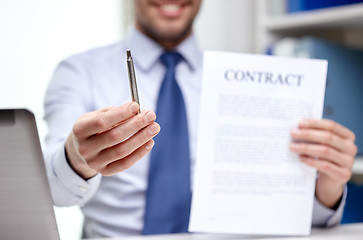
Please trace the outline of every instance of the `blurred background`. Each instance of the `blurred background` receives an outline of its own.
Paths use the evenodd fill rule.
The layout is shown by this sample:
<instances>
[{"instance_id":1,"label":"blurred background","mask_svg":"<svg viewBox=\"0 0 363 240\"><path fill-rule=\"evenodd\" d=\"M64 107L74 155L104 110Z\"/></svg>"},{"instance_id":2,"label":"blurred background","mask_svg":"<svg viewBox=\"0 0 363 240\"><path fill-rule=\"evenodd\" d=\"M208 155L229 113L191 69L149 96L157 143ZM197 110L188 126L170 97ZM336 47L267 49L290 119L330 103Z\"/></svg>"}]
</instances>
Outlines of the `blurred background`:
<instances>
[{"instance_id":1,"label":"blurred background","mask_svg":"<svg viewBox=\"0 0 363 240\"><path fill-rule=\"evenodd\" d=\"M85 51L91 48L109 44L122 40L132 19L132 0L15 0L0 0L0 7L0 108L24 107L33 111L36 117L41 143L44 148L44 140L47 129L43 119L43 99L46 88L58 63L63 59L73 54ZM205 49L247 52L253 52L253 10L254 6L251 1L229 0L227 4L218 0L208 0L203 3L195 28L200 46ZM82 216L78 207L71 207L67 208L55 208L61 239L79 239L81 231ZM120 67L124 67L122 62L120 58Z\"/></svg>"},{"instance_id":2,"label":"blurred background","mask_svg":"<svg viewBox=\"0 0 363 240\"><path fill-rule=\"evenodd\" d=\"M44 92L58 63L63 59L73 54L85 51L91 48L109 44L122 40L132 20L132 0L0 0L0 108L27 108L33 111L36 117L41 143L44 148L44 140L47 129L43 119L43 104ZM195 31L201 49L253 53L264 53L297 57L307 57L326 58L326 55L314 55L314 51L307 47L300 51L304 38L308 36L331 43L351 48L360 60L354 62L361 67L363 63L363 55L360 51L363 46L363 4L358 1L318 1L329 5L313 6L301 4L315 1L289 0L231 0L227 1L215 0L204 0L195 25ZM77 206L67 208L55 208L61 239L80 239L82 220L82 214ZM362 109L363 94L359 94L358 99L354 101L353 112L341 120L339 110L347 108L344 104L335 109L335 104L341 100L334 97L342 93L334 91L328 95L326 117L335 118L344 122L360 133L363 129L356 124L363 121L362 111L355 109ZM354 178L357 184L361 181L363 169L356 165ZM346 98L349 93L343 92L343 103L351 105L353 96ZM351 83L357 89L363 90L363 79ZM359 134L357 140L363 139L363 134ZM120 68L123 63L120 58ZM356 119L352 123L349 119ZM363 222L363 211L361 217Z\"/></svg>"}]
</instances>

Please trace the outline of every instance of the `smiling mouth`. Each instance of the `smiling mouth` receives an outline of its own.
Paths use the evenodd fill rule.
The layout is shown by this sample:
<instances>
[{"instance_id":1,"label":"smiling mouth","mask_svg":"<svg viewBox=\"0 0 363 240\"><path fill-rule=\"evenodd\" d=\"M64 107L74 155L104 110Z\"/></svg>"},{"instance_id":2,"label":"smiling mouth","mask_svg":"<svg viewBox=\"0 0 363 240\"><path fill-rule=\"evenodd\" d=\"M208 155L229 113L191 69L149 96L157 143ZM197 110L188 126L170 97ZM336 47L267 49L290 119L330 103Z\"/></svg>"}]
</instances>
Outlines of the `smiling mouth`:
<instances>
[{"instance_id":1,"label":"smiling mouth","mask_svg":"<svg viewBox=\"0 0 363 240\"><path fill-rule=\"evenodd\" d=\"M165 2L167 3L162 3L158 5L159 10L161 14L167 17L177 17L181 15L186 4L188 3L178 2L180 3L169 2Z\"/></svg>"},{"instance_id":2,"label":"smiling mouth","mask_svg":"<svg viewBox=\"0 0 363 240\"><path fill-rule=\"evenodd\" d=\"M181 8L181 6L177 4L165 4L160 6L161 10L165 11L166 12L171 13L179 11Z\"/></svg>"}]
</instances>

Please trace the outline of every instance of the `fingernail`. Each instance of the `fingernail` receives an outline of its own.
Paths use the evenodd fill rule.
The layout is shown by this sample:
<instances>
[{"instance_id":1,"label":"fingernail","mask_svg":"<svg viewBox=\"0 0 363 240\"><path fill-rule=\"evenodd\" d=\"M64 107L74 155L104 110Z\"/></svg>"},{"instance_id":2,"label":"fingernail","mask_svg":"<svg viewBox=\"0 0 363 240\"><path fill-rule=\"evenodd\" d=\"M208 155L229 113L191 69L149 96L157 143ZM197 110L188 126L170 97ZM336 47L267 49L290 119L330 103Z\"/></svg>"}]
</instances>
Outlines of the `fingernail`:
<instances>
[{"instance_id":1,"label":"fingernail","mask_svg":"<svg viewBox=\"0 0 363 240\"><path fill-rule=\"evenodd\" d=\"M154 135L159 132L160 128L158 124L155 123L151 125L148 130L150 135Z\"/></svg>"},{"instance_id":2,"label":"fingernail","mask_svg":"<svg viewBox=\"0 0 363 240\"><path fill-rule=\"evenodd\" d=\"M155 114L152 112L148 112L144 117L145 121L147 122L151 122L155 120Z\"/></svg>"},{"instance_id":3,"label":"fingernail","mask_svg":"<svg viewBox=\"0 0 363 240\"><path fill-rule=\"evenodd\" d=\"M133 104L132 102L130 106L129 107L130 112L131 110L131 113L136 113L137 112L139 107L138 108L138 104L133 102Z\"/></svg>"},{"instance_id":4,"label":"fingernail","mask_svg":"<svg viewBox=\"0 0 363 240\"><path fill-rule=\"evenodd\" d=\"M154 141L149 141L151 142L147 143L146 147L145 145L146 150L148 150L152 149L152 148L154 145Z\"/></svg>"}]
</instances>

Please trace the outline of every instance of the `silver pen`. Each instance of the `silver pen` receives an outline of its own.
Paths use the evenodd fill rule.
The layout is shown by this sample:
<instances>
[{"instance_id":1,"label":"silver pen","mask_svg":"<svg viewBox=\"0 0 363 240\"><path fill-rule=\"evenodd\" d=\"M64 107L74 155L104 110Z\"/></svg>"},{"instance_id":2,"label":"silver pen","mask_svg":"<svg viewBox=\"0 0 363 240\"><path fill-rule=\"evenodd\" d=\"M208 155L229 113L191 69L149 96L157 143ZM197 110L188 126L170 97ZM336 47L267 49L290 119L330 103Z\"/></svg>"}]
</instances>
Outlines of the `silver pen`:
<instances>
[{"instance_id":1,"label":"silver pen","mask_svg":"<svg viewBox=\"0 0 363 240\"><path fill-rule=\"evenodd\" d=\"M140 106L139 100L135 74L134 66L131 54L131 50L129 48L127 51L127 66L128 70L129 82L131 93L132 101L136 102ZM140 110L139 108L139 112L140 114Z\"/></svg>"}]
</instances>

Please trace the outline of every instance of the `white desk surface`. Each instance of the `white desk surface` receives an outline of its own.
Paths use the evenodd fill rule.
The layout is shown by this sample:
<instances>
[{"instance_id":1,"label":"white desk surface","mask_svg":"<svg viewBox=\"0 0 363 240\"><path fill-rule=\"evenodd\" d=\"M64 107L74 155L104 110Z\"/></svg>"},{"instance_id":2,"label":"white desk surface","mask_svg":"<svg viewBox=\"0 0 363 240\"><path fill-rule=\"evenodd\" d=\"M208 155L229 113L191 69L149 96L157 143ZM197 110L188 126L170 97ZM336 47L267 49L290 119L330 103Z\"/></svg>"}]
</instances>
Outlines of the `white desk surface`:
<instances>
[{"instance_id":1,"label":"white desk surface","mask_svg":"<svg viewBox=\"0 0 363 240\"><path fill-rule=\"evenodd\" d=\"M347 224L341 225L331 228L323 229L313 228L310 236L302 237L264 237L252 236L252 237L237 235L215 234L180 234L164 235L142 236L137 236L122 238L115 238L112 240L238 240L255 239L278 240L363 240L363 223L358 223L356 224ZM91 239L94 240L106 240L106 238L99 238L97 239Z\"/></svg>"}]
</instances>

